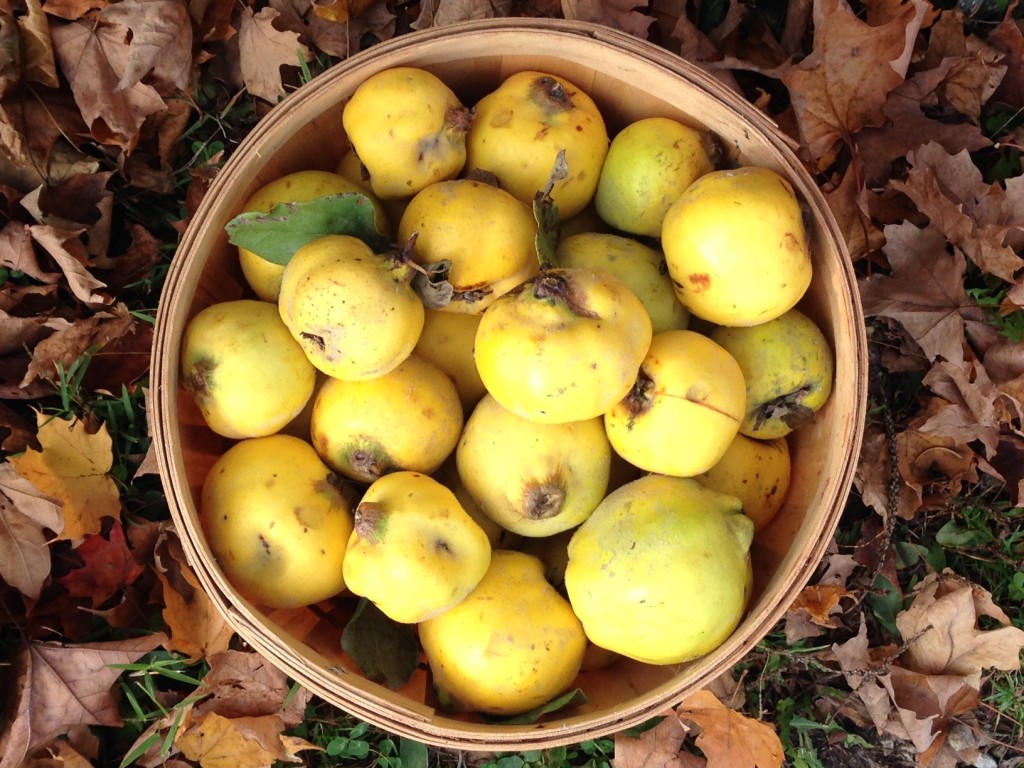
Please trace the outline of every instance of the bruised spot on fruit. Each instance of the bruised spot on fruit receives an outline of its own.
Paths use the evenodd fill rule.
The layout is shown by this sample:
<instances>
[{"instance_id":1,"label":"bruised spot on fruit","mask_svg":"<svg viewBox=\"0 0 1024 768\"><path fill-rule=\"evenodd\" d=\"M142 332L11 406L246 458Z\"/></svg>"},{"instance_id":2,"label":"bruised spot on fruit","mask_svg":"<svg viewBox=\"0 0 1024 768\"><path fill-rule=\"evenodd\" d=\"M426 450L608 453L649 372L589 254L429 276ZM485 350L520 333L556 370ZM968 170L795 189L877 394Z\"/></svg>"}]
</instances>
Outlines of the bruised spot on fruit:
<instances>
[{"instance_id":1,"label":"bruised spot on fruit","mask_svg":"<svg viewBox=\"0 0 1024 768\"><path fill-rule=\"evenodd\" d=\"M353 517L354 531L360 538L372 544L379 544L386 535L389 519L385 506L377 502L363 501L356 506Z\"/></svg>"},{"instance_id":2,"label":"bruised spot on fruit","mask_svg":"<svg viewBox=\"0 0 1024 768\"><path fill-rule=\"evenodd\" d=\"M573 287L569 280L563 275L555 273L544 273L534 281L533 286L534 297L538 299L550 299L553 305L560 300L564 302L573 313L580 317L596 318L600 316L583 305L573 291Z\"/></svg>"},{"instance_id":3,"label":"bruised spot on fruit","mask_svg":"<svg viewBox=\"0 0 1024 768\"><path fill-rule=\"evenodd\" d=\"M710 286L710 275L706 273L693 273L685 277L690 286L698 293L708 289Z\"/></svg>"},{"instance_id":4,"label":"bruised spot on fruit","mask_svg":"<svg viewBox=\"0 0 1024 768\"><path fill-rule=\"evenodd\" d=\"M563 509L567 495L567 490L563 480L552 478L546 480L528 482L525 486L523 494L523 508L521 512L524 519L535 520L543 520L557 516Z\"/></svg>"},{"instance_id":5,"label":"bruised spot on fruit","mask_svg":"<svg viewBox=\"0 0 1024 768\"><path fill-rule=\"evenodd\" d=\"M326 348L325 340L322 336L304 331L300 333L302 339L318 349L322 354Z\"/></svg>"},{"instance_id":6,"label":"bruised spot on fruit","mask_svg":"<svg viewBox=\"0 0 1024 768\"><path fill-rule=\"evenodd\" d=\"M570 94L563 84L555 78L548 75L542 75L534 80L530 89L531 99L549 115L559 114L573 109L575 105Z\"/></svg>"},{"instance_id":7,"label":"bruised spot on fruit","mask_svg":"<svg viewBox=\"0 0 1024 768\"><path fill-rule=\"evenodd\" d=\"M199 357L190 368L184 383L185 387L200 403L209 396L212 386L213 375L217 365L211 358Z\"/></svg>"},{"instance_id":8,"label":"bruised spot on fruit","mask_svg":"<svg viewBox=\"0 0 1024 768\"><path fill-rule=\"evenodd\" d=\"M266 539L262 533L258 537L259 542L264 551L264 554L269 555L271 550L270 542Z\"/></svg>"},{"instance_id":9,"label":"bruised spot on fruit","mask_svg":"<svg viewBox=\"0 0 1024 768\"><path fill-rule=\"evenodd\" d=\"M627 431L631 431L637 418L650 410L653 406L655 385L654 379L641 367L632 388L623 400L628 412L628 417L626 426Z\"/></svg>"},{"instance_id":10,"label":"bruised spot on fruit","mask_svg":"<svg viewBox=\"0 0 1024 768\"><path fill-rule=\"evenodd\" d=\"M454 553L450 545L446 540L438 538L434 541L433 545L434 553L446 555L453 555Z\"/></svg>"}]
</instances>

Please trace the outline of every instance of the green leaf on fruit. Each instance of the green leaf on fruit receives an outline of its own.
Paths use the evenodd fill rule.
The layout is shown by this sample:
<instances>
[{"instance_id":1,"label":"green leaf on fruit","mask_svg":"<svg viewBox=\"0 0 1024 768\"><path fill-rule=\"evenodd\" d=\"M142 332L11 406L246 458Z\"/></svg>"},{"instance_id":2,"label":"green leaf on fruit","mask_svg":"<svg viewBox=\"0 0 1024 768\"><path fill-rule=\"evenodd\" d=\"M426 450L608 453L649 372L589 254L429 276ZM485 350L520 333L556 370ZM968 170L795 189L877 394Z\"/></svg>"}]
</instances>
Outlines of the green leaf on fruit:
<instances>
[{"instance_id":1,"label":"green leaf on fruit","mask_svg":"<svg viewBox=\"0 0 1024 768\"><path fill-rule=\"evenodd\" d=\"M341 234L357 237L377 253L389 251L394 247L389 240L376 229L374 206L367 196L357 193L341 193L322 196L305 202L279 203L268 212L245 212L235 217L224 227L232 244L246 249L275 264L285 265L300 247L322 236Z\"/></svg>"},{"instance_id":2,"label":"green leaf on fruit","mask_svg":"<svg viewBox=\"0 0 1024 768\"><path fill-rule=\"evenodd\" d=\"M341 640L342 649L351 656L365 676L372 681L384 684L393 689L399 688L410 680L419 665L419 648L415 625L402 624L391 619L367 599L361 598L352 617L342 631Z\"/></svg>"},{"instance_id":3,"label":"green leaf on fruit","mask_svg":"<svg viewBox=\"0 0 1024 768\"><path fill-rule=\"evenodd\" d=\"M486 717L489 722L513 725L533 724L546 715L574 706L586 704L589 700L582 689L576 688L536 708L520 714L501 718Z\"/></svg>"},{"instance_id":4,"label":"green leaf on fruit","mask_svg":"<svg viewBox=\"0 0 1024 768\"><path fill-rule=\"evenodd\" d=\"M552 192L556 183L568 177L569 171L564 150L560 150L557 156L548 180L544 188L534 196L533 211L537 224L536 247L539 261L542 268L548 268L556 265L556 258L555 254L558 240L558 208L552 197Z\"/></svg>"}]
</instances>

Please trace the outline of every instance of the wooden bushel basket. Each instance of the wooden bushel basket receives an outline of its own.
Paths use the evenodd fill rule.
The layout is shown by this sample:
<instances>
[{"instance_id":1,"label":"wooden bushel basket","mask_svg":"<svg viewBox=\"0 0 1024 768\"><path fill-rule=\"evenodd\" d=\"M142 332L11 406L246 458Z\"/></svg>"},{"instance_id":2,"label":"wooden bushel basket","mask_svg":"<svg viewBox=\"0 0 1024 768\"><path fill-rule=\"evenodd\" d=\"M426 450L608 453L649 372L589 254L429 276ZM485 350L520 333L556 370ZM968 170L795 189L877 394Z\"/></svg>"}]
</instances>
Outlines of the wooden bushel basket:
<instances>
[{"instance_id":1,"label":"wooden bushel basket","mask_svg":"<svg viewBox=\"0 0 1024 768\"><path fill-rule=\"evenodd\" d=\"M380 44L346 60L287 97L253 129L217 175L185 235L167 277L158 312L151 375L155 412L151 419L160 470L174 522L204 589L239 635L273 663L318 696L383 729L428 743L456 748L513 751L558 746L613 733L661 713L735 664L777 623L820 562L847 500L860 447L866 403L866 338L855 282L843 240L820 192L796 158L790 143L767 117L710 76L661 48L608 28L554 20L502 19L466 23L409 34ZM367 680L340 648L339 636L351 606L341 599L309 609L266 612L242 598L224 578L203 538L196 505L206 471L230 444L207 429L179 379L180 342L190 317L212 303L248 295L235 248L229 245L224 227L252 192L280 175L304 169L333 170L347 147L341 125L342 105L364 78L397 65L418 66L438 74L470 105L514 71L533 69L564 76L589 93L601 109L611 134L633 120L659 114L716 132L736 162L773 168L788 177L812 214L814 280L800 308L816 320L833 345L836 367L833 395L813 423L792 434L793 483L784 509L754 542L755 589L748 613L731 637L713 653L685 665L653 666L625 660L577 679L590 702L529 725L494 724L440 711L424 664L408 684L396 691Z\"/></svg>"}]
</instances>

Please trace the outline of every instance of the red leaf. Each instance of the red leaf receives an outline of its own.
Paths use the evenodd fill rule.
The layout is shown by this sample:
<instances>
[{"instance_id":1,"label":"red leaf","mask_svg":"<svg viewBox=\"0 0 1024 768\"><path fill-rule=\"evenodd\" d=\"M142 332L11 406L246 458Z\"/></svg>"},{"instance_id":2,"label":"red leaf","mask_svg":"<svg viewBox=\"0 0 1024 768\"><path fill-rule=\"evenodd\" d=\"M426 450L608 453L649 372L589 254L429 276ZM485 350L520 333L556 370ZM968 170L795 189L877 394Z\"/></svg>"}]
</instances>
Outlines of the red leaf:
<instances>
[{"instance_id":1,"label":"red leaf","mask_svg":"<svg viewBox=\"0 0 1024 768\"><path fill-rule=\"evenodd\" d=\"M72 596L89 598L93 608L100 606L126 586L134 582L144 572L144 567L136 561L126 543L122 526L119 521L115 521L105 538L102 534L87 534L75 551L83 558L84 565L67 573L59 580Z\"/></svg>"}]
</instances>

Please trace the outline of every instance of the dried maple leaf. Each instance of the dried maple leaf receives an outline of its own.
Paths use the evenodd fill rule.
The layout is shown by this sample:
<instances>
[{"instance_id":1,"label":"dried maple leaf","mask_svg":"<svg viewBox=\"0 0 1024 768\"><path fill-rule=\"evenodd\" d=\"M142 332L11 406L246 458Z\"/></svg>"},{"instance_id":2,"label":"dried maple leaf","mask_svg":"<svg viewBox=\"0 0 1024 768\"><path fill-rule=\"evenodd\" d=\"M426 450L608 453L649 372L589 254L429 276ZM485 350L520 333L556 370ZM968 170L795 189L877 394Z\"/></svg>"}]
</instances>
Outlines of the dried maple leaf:
<instances>
[{"instance_id":1,"label":"dried maple leaf","mask_svg":"<svg viewBox=\"0 0 1024 768\"><path fill-rule=\"evenodd\" d=\"M684 724L691 724L701 730L695 742L707 758L709 765L739 768L778 768L783 764L784 752L778 735L771 725L749 717L728 708L707 690L700 690L685 698L676 709L676 714Z\"/></svg>"},{"instance_id":2,"label":"dried maple leaf","mask_svg":"<svg viewBox=\"0 0 1024 768\"><path fill-rule=\"evenodd\" d=\"M61 269L68 286L75 297L83 303L93 305L103 305L111 303L112 299L99 289L107 287L89 272L86 266L87 257L83 243L80 239L81 231L70 231L48 224L37 224L29 227L33 240L45 249Z\"/></svg>"},{"instance_id":3,"label":"dried maple leaf","mask_svg":"<svg viewBox=\"0 0 1024 768\"><path fill-rule=\"evenodd\" d=\"M163 617L170 633L168 648L181 652L194 660L213 655L227 649L234 633L203 588L187 561L186 556L177 537L172 530L164 529L154 545L153 561L156 573L163 587Z\"/></svg>"},{"instance_id":4,"label":"dried maple leaf","mask_svg":"<svg viewBox=\"0 0 1024 768\"><path fill-rule=\"evenodd\" d=\"M255 717L227 718L213 712L194 717L189 727L178 734L175 743L185 757L197 761L205 768L258 768L271 765L276 761L299 763L303 761L296 756L297 751L320 748L297 737L285 737L282 733L284 725L280 718L274 715Z\"/></svg>"},{"instance_id":5,"label":"dried maple leaf","mask_svg":"<svg viewBox=\"0 0 1024 768\"><path fill-rule=\"evenodd\" d=\"M42 525L20 511L4 492L0 490L0 577L9 585L30 598L37 599L50 573L51 562L47 536Z\"/></svg>"},{"instance_id":6,"label":"dried maple leaf","mask_svg":"<svg viewBox=\"0 0 1024 768\"><path fill-rule=\"evenodd\" d=\"M1003 56L998 50L975 35L965 33L965 20L962 11L956 8L943 11L929 30L928 43L917 66L931 68L945 61L952 62L936 94L940 105L951 108L976 123L980 121L982 109L1000 84L1007 70L1006 65L1001 63Z\"/></svg>"},{"instance_id":7,"label":"dried maple leaf","mask_svg":"<svg viewBox=\"0 0 1024 768\"><path fill-rule=\"evenodd\" d=\"M127 545L121 523L117 520L106 534L87 534L74 552L83 559L83 565L64 574L59 580L71 596L87 598L93 608L98 607L141 576L144 566L136 561Z\"/></svg>"},{"instance_id":8,"label":"dried maple leaf","mask_svg":"<svg viewBox=\"0 0 1024 768\"><path fill-rule=\"evenodd\" d=\"M119 90L132 88L151 73L154 84L165 92L189 89L193 64L191 19L183 0L121 0L102 11L100 16L110 22L123 25L131 31L131 41L118 85Z\"/></svg>"},{"instance_id":9,"label":"dried maple leaf","mask_svg":"<svg viewBox=\"0 0 1024 768\"><path fill-rule=\"evenodd\" d=\"M96 142L118 146L129 154L138 142L140 128L147 117L165 109L165 104L156 89L141 82L122 90L118 86L127 68L129 48L121 28L94 21L77 21L53 26L51 32L58 60L84 119Z\"/></svg>"},{"instance_id":10,"label":"dried maple leaf","mask_svg":"<svg viewBox=\"0 0 1024 768\"><path fill-rule=\"evenodd\" d=\"M23 272L33 279L43 283L55 283L60 279L61 273L48 270L40 264L33 247L33 241L30 227L20 222L8 221L0 232L0 266Z\"/></svg>"},{"instance_id":11,"label":"dried maple leaf","mask_svg":"<svg viewBox=\"0 0 1024 768\"><path fill-rule=\"evenodd\" d=\"M88 533L100 532L105 517L120 518L120 497L117 487L109 473L113 462L111 438L104 425L94 434L89 434L81 421L53 418L40 413L38 417L38 438L42 451L30 449L23 454L7 459L22 477L30 481L44 494L58 500L62 505L64 526L57 534L59 539L78 539Z\"/></svg>"},{"instance_id":12,"label":"dried maple leaf","mask_svg":"<svg viewBox=\"0 0 1024 768\"><path fill-rule=\"evenodd\" d=\"M990 668L1012 671L1020 669L1020 654L1024 646L1024 631L1011 625L1008 616L992 602L990 593L979 586L964 581L947 570L942 575L930 574L916 587L912 604L896 618L897 627L909 645L900 660L909 668L928 675L959 675L975 689L980 688L981 672ZM983 616L994 619L1004 626L987 630L979 629L978 620Z\"/></svg>"},{"instance_id":13,"label":"dried maple leaf","mask_svg":"<svg viewBox=\"0 0 1024 768\"><path fill-rule=\"evenodd\" d=\"M781 78L789 89L803 143L821 169L827 168L836 159L839 144L864 127L885 125L882 109L887 95L902 82L906 74L915 39L929 4L920 0L907 3L898 16L880 26L872 26L859 20L845 0L814 0L814 41L811 53L803 60L782 72Z\"/></svg>"},{"instance_id":14,"label":"dried maple leaf","mask_svg":"<svg viewBox=\"0 0 1024 768\"><path fill-rule=\"evenodd\" d=\"M1003 55L1003 63L1007 68L1006 72L995 92L991 97L991 103L998 104L1019 105L1024 103L1024 32L1013 14L1007 14L986 37L986 42L1000 51Z\"/></svg>"},{"instance_id":15,"label":"dried maple leaf","mask_svg":"<svg viewBox=\"0 0 1024 768\"><path fill-rule=\"evenodd\" d=\"M38 447L35 437L35 431L34 424L20 413L0 401L0 451L9 454L21 453L28 447Z\"/></svg>"},{"instance_id":16,"label":"dried maple leaf","mask_svg":"<svg viewBox=\"0 0 1024 768\"><path fill-rule=\"evenodd\" d=\"M920 346L929 361L940 360L963 361L964 323L961 313L976 307L966 294L964 287L966 261L959 250L947 254L945 234L933 226L921 228L906 220L902 224L885 226L886 244L883 249L891 268L891 275L876 274L859 280L859 287L865 315L888 317L900 323Z\"/></svg>"},{"instance_id":17,"label":"dried maple leaf","mask_svg":"<svg viewBox=\"0 0 1024 768\"><path fill-rule=\"evenodd\" d=\"M69 20L75 20L83 17L90 11L105 8L111 0L44 0L43 9L47 14Z\"/></svg>"},{"instance_id":18,"label":"dried maple leaf","mask_svg":"<svg viewBox=\"0 0 1024 768\"><path fill-rule=\"evenodd\" d=\"M152 325L135 317L125 305L118 303L108 312L102 312L77 321L65 328L54 332L35 346L31 354L31 360L23 384L29 384L37 378L56 382L59 369L68 370L75 361L86 355L93 355L83 383L88 389L120 392L122 385L129 385L147 372L152 338Z\"/></svg>"},{"instance_id":19,"label":"dried maple leaf","mask_svg":"<svg viewBox=\"0 0 1024 768\"><path fill-rule=\"evenodd\" d=\"M211 695L195 708L198 714L213 711L225 717L255 717L274 714L280 716L287 727L292 727L302 722L306 703L311 695L304 687L293 695L289 679L283 672L257 653L226 650L215 654L207 659L211 669L204 677L200 693Z\"/></svg>"},{"instance_id":20,"label":"dried maple leaf","mask_svg":"<svg viewBox=\"0 0 1024 768\"><path fill-rule=\"evenodd\" d=\"M867 183L886 183L891 179L893 162L904 158L910 152L928 142L935 142L952 152L964 149L975 151L991 145L990 141L976 124L964 121L951 122L934 119L924 112L924 107L936 99L935 93L955 65L955 60L944 60L932 69L918 71L890 92L882 109L887 122L882 128L865 128L856 135L857 159L861 166L861 174Z\"/></svg>"},{"instance_id":21,"label":"dried maple leaf","mask_svg":"<svg viewBox=\"0 0 1024 768\"><path fill-rule=\"evenodd\" d=\"M50 88L57 88L59 85L47 17L39 0L26 0L26 14L17 19L20 34L23 77L28 80L39 83Z\"/></svg>"},{"instance_id":22,"label":"dried maple leaf","mask_svg":"<svg viewBox=\"0 0 1024 768\"><path fill-rule=\"evenodd\" d=\"M680 751L688 730L673 713L669 712L657 725L644 731L637 736L631 736L624 732L615 733L615 745L611 768L689 768L694 765L703 765L702 761L694 756Z\"/></svg>"},{"instance_id":23,"label":"dried maple leaf","mask_svg":"<svg viewBox=\"0 0 1024 768\"><path fill-rule=\"evenodd\" d=\"M9 728L0 738L0 768L15 768L32 748L79 725L121 726L122 722L114 686L122 671L113 665L133 663L142 656L160 646L165 638L159 633L142 638L111 642L69 645L54 643L28 643L19 650L14 660L16 672L11 704L14 716Z\"/></svg>"},{"instance_id":24,"label":"dried maple leaf","mask_svg":"<svg viewBox=\"0 0 1024 768\"><path fill-rule=\"evenodd\" d=\"M248 92L258 98L274 103L286 93L283 85L280 68L284 66L298 67L302 61L308 61L311 56L309 49L299 41L299 34L292 31L282 31L275 28L273 22L281 14L276 10L267 6L255 14L250 7L244 7L241 14L238 39L241 73L242 78Z\"/></svg>"},{"instance_id":25,"label":"dried maple leaf","mask_svg":"<svg viewBox=\"0 0 1024 768\"><path fill-rule=\"evenodd\" d=\"M839 626L832 614L840 609L840 600L853 594L843 586L834 584L817 584L804 587L788 608L785 618L786 622L785 630L788 642L808 637L818 636L823 628L835 629Z\"/></svg>"},{"instance_id":26,"label":"dried maple leaf","mask_svg":"<svg viewBox=\"0 0 1024 768\"><path fill-rule=\"evenodd\" d=\"M849 167L838 185L829 190L824 190L826 200L840 228L851 259L856 261L880 248L884 243L884 235L870 214L868 202L868 191L856 168Z\"/></svg>"},{"instance_id":27,"label":"dried maple leaf","mask_svg":"<svg viewBox=\"0 0 1024 768\"><path fill-rule=\"evenodd\" d=\"M646 7L647 3L636 0L562 0L561 5L564 18L568 19L600 24L620 29L642 39L647 39L649 28L654 18L636 9Z\"/></svg>"},{"instance_id":28,"label":"dried maple leaf","mask_svg":"<svg viewBox=\"0 0 1024 768\"><path fill-rule=\"evenodd\" d=\"M922 212L928 216L932 226L939 230L981 269L1012 283L1016 282L1015 274L1024 267L1024 262L1008 239L1019 242L1024 229L1024 211L1000 184L987 184L966 149L951 154L938 144L929 143L910 153L908 159L912 167L905 181L893 180L892 186L910 197Z\"/></svg>"}]
</instances>

